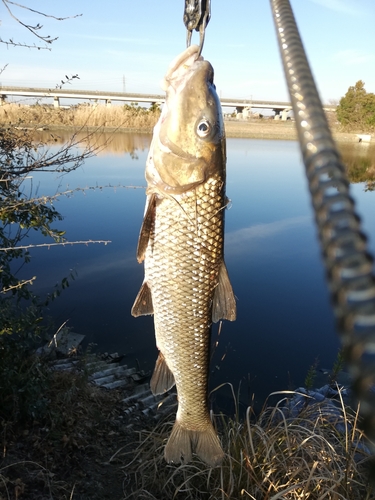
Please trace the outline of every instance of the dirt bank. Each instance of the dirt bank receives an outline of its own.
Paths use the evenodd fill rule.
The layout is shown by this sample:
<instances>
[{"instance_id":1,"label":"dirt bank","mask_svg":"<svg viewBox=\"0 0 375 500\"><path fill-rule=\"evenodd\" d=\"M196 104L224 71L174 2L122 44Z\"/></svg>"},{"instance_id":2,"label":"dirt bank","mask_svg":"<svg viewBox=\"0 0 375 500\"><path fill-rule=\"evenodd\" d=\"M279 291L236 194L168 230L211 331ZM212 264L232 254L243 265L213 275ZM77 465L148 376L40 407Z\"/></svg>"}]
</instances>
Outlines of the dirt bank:
<instances>
[{"instance_id":1,"label":"dirt bank","mask_svg":"<svg viewBox=\"0 0 375 500\"><path fill-rule=\"evenodd\" d=\"M231 138L247 138L277 140L298 140L295 122L289 121L276 121L271 119L267 120L248 121L240 120L225 120L226 137ZM116 133L141 133L152 134L154 128L150 127L98 127L93 127L87 126L82 130L93 133L97 130L103 133L113 134ZM336 127L331 126L331 130L334 138L337 142L359 142L356 133L343 132L338 131ZM78 131L83 129L78 127L47 125L44 130L55 131L68 131L73 130Z\"/></svg>"},{"instance_id":2,"label":"dirt bank","mask_svg":"<svg viewBox=\"0 0 375 500\"><path fill-rule=\"evenodd\" d=\"M289 121L277 121L269 119L270 120L261 120L245 121L235 120L225 121L226 136L232 138L254 138L261 139L284 140L297 140L297 135L295 122ZM358 142L358 139L355 133L347 133L341 132L332 127L331 129L335 140L338 142Z\"/></svg>"},{"instance_id":3,"label":"dirt bank","mask_svg":"<svg viewBox=\"0 0 375 500\"><path fill-rule=\"evenodd\" d=\"M12 104L0 107L0 126L16 126L16 128L51 132L60 131L68 132L72 131L85 133L98 131L111 134L118 133L152 133L155 124L159 117L159 113L150 113L140 108L130 108L124 109L120 107L107 108L103 106L95 108L83 106L78 109L57 109L40 106L28 108ZM290 120L284 121L262 118L264 119L239 120L232 118L226 118L225 123L226 135L230 138L245 138L283 140L297 140L295 123ZM339 132L335 115L331 113L327 116L334 138L339 142L358 142L357 134L361 131Z\"/></svg>"}]
</instances>

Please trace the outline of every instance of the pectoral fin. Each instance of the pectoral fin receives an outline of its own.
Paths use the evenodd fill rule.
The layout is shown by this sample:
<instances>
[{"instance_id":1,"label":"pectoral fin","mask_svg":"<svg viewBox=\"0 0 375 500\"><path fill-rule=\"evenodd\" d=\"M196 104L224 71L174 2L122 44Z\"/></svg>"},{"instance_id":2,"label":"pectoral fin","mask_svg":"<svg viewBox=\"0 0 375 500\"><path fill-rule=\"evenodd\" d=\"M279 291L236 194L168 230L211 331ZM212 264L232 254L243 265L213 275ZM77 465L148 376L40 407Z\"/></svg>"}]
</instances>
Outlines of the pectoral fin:
<instances>
[{"instance_id":1,"label":"pectoral fin","mask_svg":"<svg viewBox=\"0 0 375 500\"><path fill-rule=\"evenodd\" d=\"M212 316L213 323L222 319L226 319L232 321L236 320L236 303L232 287L229 278L225 263L223 261L219 270L218 283L217 288L216 286L213 299Z\"/></svg>"},{"instance_id":2,"label":"pectoral fin","mask_svg":"<svg viewBox=\"0 0 375 500\"><path fill-rule=\"evenodd\" d=\"M155 216L156 194L152 194L149 198L147 207L145 213L141 228L138 242L137 253L137 259L140 264L144 259L146 250L150 237L151 231L153 227Z\"/></svg>"},{"instance_id":3,"label":"pectoral fin","mask_svg":"<svg viewBox=\"0 0 375 500\"><path fill-rule=\"evenodd\" d=\"M151 392L155 395L162 394L171 389L175 384L175 380L172 371L169 369L164 356L160 351L150 383Z\"/></svg>"},{"instance_id":4,"label":"pectoral fin","mask_svg":"<svg viewBox=\"0 0 375 500\"><path fill-rule=\"evenodd\" d=\"M136 298L131 311L131 314L136 317L144 315L149 315L153 314L153 306L151 292L150 288L146 281L142 285L140 290Z\"/></svg>"}]
</instances>

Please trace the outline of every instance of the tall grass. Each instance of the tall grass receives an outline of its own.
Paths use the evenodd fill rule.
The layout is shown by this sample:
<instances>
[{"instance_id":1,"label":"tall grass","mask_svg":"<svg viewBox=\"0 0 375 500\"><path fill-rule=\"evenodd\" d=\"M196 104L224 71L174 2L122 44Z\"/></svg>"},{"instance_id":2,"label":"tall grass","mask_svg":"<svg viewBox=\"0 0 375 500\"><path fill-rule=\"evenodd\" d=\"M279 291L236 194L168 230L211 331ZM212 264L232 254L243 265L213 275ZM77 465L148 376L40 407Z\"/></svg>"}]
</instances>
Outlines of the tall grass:
<instances>
[{"instance_id":1,"label":"tall grass","mask_svg":"<svg viewBox=\"0 0 375 500\"><path fill-rule=\"evenodd\" d=\"M109 107L102 105L92 105L84 104L68 108L54 108L50 106L42 105L27 106L13 103L7 103L0 107L0 124L5 125L42 127L50 125L57 126L82 127L100 127L144 129L152 129L160 115L160 112L157 107L150 108L150 110L137 106L128 105L122 106L113 106Z\"/></svg>"},{"instance_id":2,"label":"tall grass","mask_svg":"<svg viewBox=\"0 0 375 500\"><path fill-rule=\"evenodd\" d=\"M222 465L211 470L196 457L191 463L179 466L167 465L163 459L163 448L173 423L161 423L153 432L141 432L137 449L132 461L123 467L125 473L135 485L132 492L125 491L126 498L153 499L238 500L242 498L256 500L298 499L321 500L367 500L375 498L375 493L368 481L366 463L371 459L364 437L358 426L358 412L347 408L341 399L341 406L334 412L331 404L318 403L305 406L296 417L290 417L280 403L272 407L265 407L259 416L255 418L251 406L247 411L244 421L221 416L217 421L222 436L226 457Z\"/></svg>"}]
</instances>

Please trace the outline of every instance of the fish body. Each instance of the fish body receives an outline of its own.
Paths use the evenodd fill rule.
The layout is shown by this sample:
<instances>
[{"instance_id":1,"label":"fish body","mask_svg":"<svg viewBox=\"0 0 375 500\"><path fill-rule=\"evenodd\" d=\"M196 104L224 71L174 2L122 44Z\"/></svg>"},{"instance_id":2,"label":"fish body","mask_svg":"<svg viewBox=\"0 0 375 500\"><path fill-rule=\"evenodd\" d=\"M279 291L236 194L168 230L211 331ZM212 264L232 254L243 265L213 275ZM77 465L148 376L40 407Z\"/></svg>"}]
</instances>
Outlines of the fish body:
<instances>
[{"instance_id":1,"label":"fish body","mask_svg":"<svg viewBox=\"0 0 375 500\"><path fill-rule=\"evenodd\" d=\"M138 262L144 261L145 275L143 284L132 309L132 315L154 314L156 342L160 352L151 381L151 388L154 394L164 393L176 383L178 398L178 409L175 423L165 449L165 457L168 462L188 462L194 452L209 465L217 465L223 457L223 452L210 418L207 399L211 324L221 319L234 320L236 315L235 300L223 258L224 228L226 154L224 129L220 103L213 82L213 70L211 64L200 57L198 46L191 46L173 61L165 78L166 101L159 121L155 128L146 167L147 197L145 214L138 245Z\"/></svg>"}]
</instances>

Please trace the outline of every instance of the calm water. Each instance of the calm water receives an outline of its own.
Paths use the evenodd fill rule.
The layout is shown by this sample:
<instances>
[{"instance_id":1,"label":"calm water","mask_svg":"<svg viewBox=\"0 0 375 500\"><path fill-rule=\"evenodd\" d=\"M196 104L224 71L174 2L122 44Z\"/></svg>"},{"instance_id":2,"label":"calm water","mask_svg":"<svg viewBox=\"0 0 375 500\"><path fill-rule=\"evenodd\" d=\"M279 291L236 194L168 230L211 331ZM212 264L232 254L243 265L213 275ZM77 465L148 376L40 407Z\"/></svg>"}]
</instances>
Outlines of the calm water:
<instances>
[{"instance_id":1,"label":"calm water","mask_svg":"<svg viewBox=\"0 0 375 500\"><path fill-rule=\"evenodd\" d=\"M214 340L219 342L213 353L211 388L229 380L236 388L242 379L242 400L245 404L254 393L259 404L272 391L294 388L303 383L309 366L319 359L319 368L330 368L335 360L339 346L319 252L306 183L297 142L241 139L228 139L227 195L233 201L226 213L226 262L238 303L237 322L224 322L219 336L214 328ZM90 186L113 186L76 193L71 197L61 197L55 205L65 219L57 225L66 231L68 240L111 240L109 245L95 244L32 250L32 263L23 270L25 276L39 276L34 289L40 293L48 291L74 268L78 277L49 309L58 326L65 321L77 332L86 335L86 342L97 342L99 350L126 353L129 365L137 360L142 368L152 370L156 357L152 317L132 318L130 310L143 278L143 266L137 263L135 253L145 202L145 188L128 188L122 186L144 186L144 170L150 136L117 135L112 145L98 156L88 160L83 168L64 176L45 174L35 175L33 181L40 194L52 194L59 190ZM365 192L363 182L352 186L352 191L364 220L364 227L370 238L371 251L375 254L375 192ZM344 153L350 158L374 158L374 150L352 145ZM221 390L224 397L230 391L226 388Z\"/></svg>"}]
</instances>

